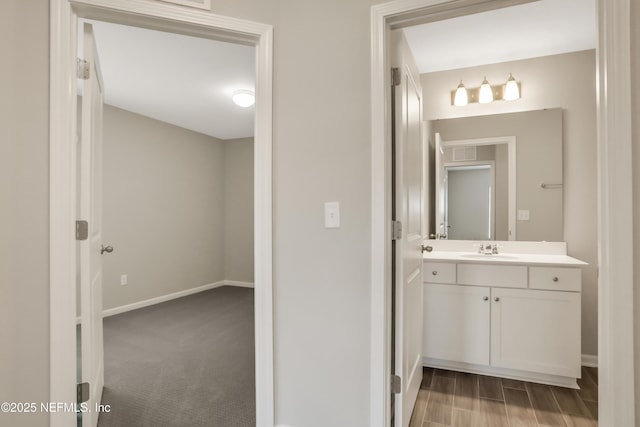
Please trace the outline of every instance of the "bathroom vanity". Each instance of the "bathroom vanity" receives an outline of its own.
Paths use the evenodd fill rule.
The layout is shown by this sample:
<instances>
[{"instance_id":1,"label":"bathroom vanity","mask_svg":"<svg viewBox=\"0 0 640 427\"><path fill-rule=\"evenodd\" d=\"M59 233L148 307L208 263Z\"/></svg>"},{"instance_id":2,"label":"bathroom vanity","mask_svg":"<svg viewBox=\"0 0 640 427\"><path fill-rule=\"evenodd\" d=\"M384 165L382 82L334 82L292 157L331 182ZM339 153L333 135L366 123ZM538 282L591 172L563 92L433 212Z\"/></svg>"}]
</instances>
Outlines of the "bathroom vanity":
<instances>
[{"instance_id":1,"label":"bathroom vanity","mask_svg":"<svg viewBox=\"0 0 640 427\"><path fill-rule=\"evenodd\" d=\"M586 263L566 255L566 244L561 242L490 242L499 246L498 254L480 254L474 241L431 241L424 242L433 250L424 253L423 281L424 285L423 365L576 388L581 369L581 269Z\"/></svg>"}]
</instances>

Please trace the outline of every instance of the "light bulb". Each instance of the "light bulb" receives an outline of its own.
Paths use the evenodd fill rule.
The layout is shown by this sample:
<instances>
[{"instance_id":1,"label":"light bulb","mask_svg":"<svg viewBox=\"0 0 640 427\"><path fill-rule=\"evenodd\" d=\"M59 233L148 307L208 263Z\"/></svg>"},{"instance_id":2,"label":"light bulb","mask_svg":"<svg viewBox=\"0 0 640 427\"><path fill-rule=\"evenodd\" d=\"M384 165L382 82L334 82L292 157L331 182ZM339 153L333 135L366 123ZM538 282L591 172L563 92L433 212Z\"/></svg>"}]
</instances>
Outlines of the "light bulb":
<instances>
[{"instance_id":1,"label":"light bulb","mask_svg":"<svg viewBox=\"0 0 640 427\"><path fill-rule=\"evenodd\" d=\"M519 87L514 77L510 74L510 75L505 86L504 94L503 99L508 101L515 100L520 98L520 92Z\"/></svg>"},{"instance_id":2,"label":"light bulb","mask_svg":"<svg viewBox=\"0 0 640 427\"><path fill-rule=\"evenodd\" d=\"M454 105L457 106L464 106L468 104L468 96L467 91L462 82L461 80L460 83L457 88L456 91L454 101Z\"/></svg>"},{"instance_id":3,"label":"light bulb","mask_svg":"<svg viewBox=\"0 0 640 427\"><path fill-rule=\"evenodd\" d=\"M478 102L481 103L488 103L493 101L493 92L491 87L485 76L485 77L480 87L479 93L479 97Z\"/></svg>"},{"instance_id":4,"label":"light bulb","mask_svg":"<svg viewBox=\"0 0 640 427\"><path fill-rule=\"evenodd\" d=\"M236 90L233 94L232 99L236 105L244 108L252 106L255 102L255 96L253 91L249 90Z\"/></svg>"}]
</instances>

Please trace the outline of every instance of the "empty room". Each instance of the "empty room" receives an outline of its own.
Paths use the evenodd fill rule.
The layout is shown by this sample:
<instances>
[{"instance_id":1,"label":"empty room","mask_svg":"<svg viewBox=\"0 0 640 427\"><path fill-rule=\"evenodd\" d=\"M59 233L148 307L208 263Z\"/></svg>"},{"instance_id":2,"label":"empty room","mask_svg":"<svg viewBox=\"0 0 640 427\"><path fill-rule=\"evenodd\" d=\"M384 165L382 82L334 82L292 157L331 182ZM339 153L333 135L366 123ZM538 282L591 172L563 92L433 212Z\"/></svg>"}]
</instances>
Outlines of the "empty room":
<instances>
[{"instance_id":1,"label":"empty room","mask_svg":"<svg viewBox=\"0 0 640 427\"><path fill-rule=\"evenodd\" d=\"M78 382L90 384L88 396L101 405L97 412L79 414L85 425L114 426L129 425L255 426L253 201L254 51L252 47L96 21L79 23L79 51L85 52L86 73L80 81L78 165L79 216L93 223L93 230L79 243L78 284ZM93 251L92 242L100 237L100 247ZM88 87L95 71L96 87ZM101 307L101 314L94 313L93 307ZM101 332L99 316L105 316ZM103 382L102 396L98 387Z\"/></svg>"}]
</instances>

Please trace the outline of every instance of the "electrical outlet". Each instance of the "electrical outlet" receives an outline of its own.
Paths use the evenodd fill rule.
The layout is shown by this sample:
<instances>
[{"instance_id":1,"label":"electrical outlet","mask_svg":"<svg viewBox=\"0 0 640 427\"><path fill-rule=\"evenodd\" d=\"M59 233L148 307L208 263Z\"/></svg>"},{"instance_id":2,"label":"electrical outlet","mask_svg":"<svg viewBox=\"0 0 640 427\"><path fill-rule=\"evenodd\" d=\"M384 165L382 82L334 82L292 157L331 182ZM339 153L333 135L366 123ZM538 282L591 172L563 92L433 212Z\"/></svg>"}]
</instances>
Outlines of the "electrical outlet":
<instances>
[{"instance_id":1,"label":"electrical outlet","mask_svg":"<svg viewBox=\"0 0 640 427\"><path fill-rule=\"evenodd\" d=\"M128 285L128 275L126 274L122 274L121 277L120 284L124 286L124 285Z\"/></svg>"}]
</instances>

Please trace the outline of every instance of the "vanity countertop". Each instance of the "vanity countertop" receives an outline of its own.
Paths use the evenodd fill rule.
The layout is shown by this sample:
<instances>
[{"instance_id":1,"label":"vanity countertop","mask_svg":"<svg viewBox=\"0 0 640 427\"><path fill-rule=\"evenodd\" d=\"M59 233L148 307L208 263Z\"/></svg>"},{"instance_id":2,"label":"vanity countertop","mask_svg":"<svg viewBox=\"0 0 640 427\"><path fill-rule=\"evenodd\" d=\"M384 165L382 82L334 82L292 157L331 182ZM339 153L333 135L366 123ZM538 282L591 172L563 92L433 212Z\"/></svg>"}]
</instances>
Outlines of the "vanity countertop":
<instances>
[{"instance_id":1,"label":"vanity countertop","mask_svg":"<svg viewBox=\"0 0 640 427\"><path fill-rule=\"evenodd\" d=\"M442 251L435 251L423 253L423 259L427 261L467 263L497 264L518 265L539 265L575 267L579 267L588 265L587 263L572 257L566 255L552 254L531 254L509 253L503 253L492 255L486 255L468 252Z\"/></svg>"}]
</instances>

